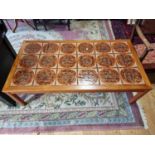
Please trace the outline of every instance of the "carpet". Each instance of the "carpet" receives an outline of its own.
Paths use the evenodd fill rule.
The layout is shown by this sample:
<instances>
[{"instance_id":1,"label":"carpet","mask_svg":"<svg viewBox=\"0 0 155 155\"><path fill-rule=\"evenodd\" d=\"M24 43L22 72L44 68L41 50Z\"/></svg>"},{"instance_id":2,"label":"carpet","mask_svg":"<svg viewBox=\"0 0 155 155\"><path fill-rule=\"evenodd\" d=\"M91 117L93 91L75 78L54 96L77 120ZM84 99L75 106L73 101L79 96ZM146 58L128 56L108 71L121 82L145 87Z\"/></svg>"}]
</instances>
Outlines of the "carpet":
<instances>
[{"instance_id":1,"label":"carpet","mask_svg":"<svg viewBox=\"0 0 155 155\"><path fill-rule=\"evenodd\" d=\"M37 134L45 132L58 131L97 130L107 130L140 128L144 128L145 125L141 108L137 104L129 105L128 98L132 94L126 93L56 93L51 94L39 94L35 95L31 94L17 94L29 103L25 106L9 107L4 103L0 102L0 133L7 134L20 134L33 133ZM32 31L30 27L26 27L23 23L16 33L12 33L10 30L7 32L7 36L10 41L15 49L17 53L19 48L22 41L26 39L44 39L51 40L74 39L103 39L107 40L111 39L115 39L113 33L110 20L105 20L79 21L73 20L71 23L71 31L68 31L66 27L57 27L53 28L49 31Z\"/></svg>"},{"instance_id":2,"label":"carpet","mask_svg":"<svg viewBox=\"0 0 155 155\"><path fill-rule=\"evenodd\" d=\"M60 93L55 94L45 94L47 95L39 94L38 96L28 95L21 95L22 98L29 102L28 106L20 107L9 107L5 105L0 104L0 133L7 133L11 134L19 133L23 134L30 133L35 133L37 134L46 132L59 131L63 131L92 130L99 130L122 129L143 128L144 124L139 111L137 104L129 105L128 98L132 95L128 93L66 93L68 94Z\"/></svg>"},{"instance_id":3,"label":"carpet","mask_svg":"<svg viewBox=\"0 0 155 155\"><path fill-rule=\"evenodd\" d=\"M17 52L18 52L21 44L24 40L38 39L39 40L102 40L100 39L106 40L113 39L114 37L113 32L111 26L111 22L108 20L95 20L83 21L71 20L71 26L70 24L71 30L69 32L66 26L54 26L52 25L50 26L48 31L44 31L44 29L39 27L40 31L32 30L32 28L28 26L24 23L19 23L19 27L16 31L16 33L11 33L13 32L9 29L6 35L14 48L16 51ZM11 20L9 22L11 26L13 23L13 21Z\"/></svg>"}]
</instances>

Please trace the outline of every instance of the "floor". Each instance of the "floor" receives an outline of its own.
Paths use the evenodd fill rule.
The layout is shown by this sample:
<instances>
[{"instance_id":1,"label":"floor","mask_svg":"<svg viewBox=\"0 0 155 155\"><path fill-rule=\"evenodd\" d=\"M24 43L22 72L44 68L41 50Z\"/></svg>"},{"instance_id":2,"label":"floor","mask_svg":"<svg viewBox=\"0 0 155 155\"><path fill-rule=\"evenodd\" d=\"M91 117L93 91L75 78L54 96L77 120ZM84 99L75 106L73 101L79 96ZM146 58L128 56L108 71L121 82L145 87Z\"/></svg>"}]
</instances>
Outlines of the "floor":
<instances>
[{"instance_id":1,"label":"floor","mask_svg":"<svg viewBox=\"0 0 155 155\"><path fill-rule=\"evenodd\" d=\"M46 134L63 134L61 135L67 134L65 135L71 134L76 135L74 134L81 135L103 135L121 135L154 135L155 133L155 102L155 84L151 86L154 88L147 94L139 100L140 104L141 104L145 114L147 121L148 125L148 129L140 129L124 130L119 130L103 131L87 131L71 132L63 132L47 133L43 133Z\"/></svg>"},{"instance_id":2,"label":"floor","mask_svg":"<svg viewBox=\"0 0 155 155\"><path fill-rule=\"evenodd\" d=\"M131 135L138 134L148 135L151 134L155 134L155 100L155 85L153 85L153 90L149 92L149 93L139 100L146 115L148 125L148 129L144 129L130 130L122 130L104 131L88 131L70 132L65 132L47 133L48 134L83 134L96 134L94 135L101 134L123 134L121 135L128 134L133 134ZM98 32L95 28L92 28L94 31L90 33L87 32L87 37L86 39L92 38L92 37L96 36L97 33L99 37L98 38L104 39L102 36L101 38ZM56 35L60 40L65 38L66 35L62 34L58 36L55 33L51 32L50 31L52 37ZM79 37L78 39L81 38L82 34L84 34L79 31L75 31L77 37L77 33ZM11 36L12 41L14 41L14 45L18 48L18 44L16 44L14 36ZM103 31L101 34L104 34ZM39 36L41 36L40 33ZM69 39L71 38L66 38ZM84 28L86 28L85 26ZM102 35L104 36L106 35ZM77 39L76 37L75 39Z\"/></svg>"}]
</instances>

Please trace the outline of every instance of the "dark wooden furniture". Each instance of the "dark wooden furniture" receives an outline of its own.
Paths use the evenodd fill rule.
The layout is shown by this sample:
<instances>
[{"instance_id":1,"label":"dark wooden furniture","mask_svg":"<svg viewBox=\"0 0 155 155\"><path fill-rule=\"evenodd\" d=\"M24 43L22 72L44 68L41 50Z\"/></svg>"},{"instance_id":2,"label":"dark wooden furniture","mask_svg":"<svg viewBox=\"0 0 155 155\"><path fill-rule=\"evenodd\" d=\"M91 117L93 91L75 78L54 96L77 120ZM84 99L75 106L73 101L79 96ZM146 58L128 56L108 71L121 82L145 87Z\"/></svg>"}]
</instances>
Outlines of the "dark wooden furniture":
<instances>
[{"instance_id":1,"label":"dark wooden furniture","mask_svg":"<svg viewBox=\"0 0 155 155\"><path fill-rule=\"evenodd\" d=\"M152 89L151 85L140 62L137 54L130 40L118 40L104 41L102 40L98 41L94 40L88 41L89 40L59 41L51 41L34 40L30 41L24 41L17 57L4 86L3 91L19 104L23 105L27 104L23 100L16 95L16 93L39 93L62 92L98 92L96 91L105 92L122 92L127 91L134 92L138 92L135 96L131 98L129 102L133 103ZM55 57L50 60L49 57ZM46 57L43 61L43 57ZM118 56L120 57L118 60Z\"/></svg>"},{"instance_id":2,"label":"dark wooden furniture","mask_svg":"<svg viewBox=\"0 0 155 155\"><path fill-rule=\"evenodd\" d=\"M137 20L134 26L133 27L130 39L133 40L133 38L136 32L137 34L144 44L145 45L145 49L143 53L140 58L141 63L145 58L149 51L155 50L151 47L151 45L148 40L145 36L141 28L142 20Z\"/></svg>"},{"instance_id":3,"label":"dark wooden furniture","mask_svg":"<svg viewBox=\"0 0 155 155\"><path fill-rule=\"evenodd\" d=\"M14 25L13 29L10 25L8 20L6 18L5 22L6 20L6 23L10 29L11 29L14 34L19 25L19 22L24 22L25 23L33 29L35 29L35 27L26 19L14 19Z\"/></svg>"},{"instance_id":4,"label":"dark wooden furniture","mask_svg":"<svg viewBox=\"0 0 155 155\"><path fill-rule=\"evenodd\" d=\"M151 27L153 26L148 24L154 23L155 26L155 20L143 20L137 19L135 25L133 27L130 39L133 40L133 36L134 37L136 33L142 41L145 46L145 49L143 53L140 57L140 61L143 62L143 61L148 54L150 52L154 50L155 50L151 45L151 44L145 36L145 34L154 34L155 32L155 27ZM154 65L150 65L149 69L148 66L146 69L144 68L149 78L152 83L155 83L155 68L151 66L153 66Z\"/></svg>"},{"instance_id":5,"label":"dark wooden furniture","mask_svg":"<svg viewBox=\"0 0 155 155\"><path fill-rule=\"evenodd\" d=\"M33 19L33 22L36 30L40 30L38 28L39 25L43 25L44 28L47 32L48 28L47 27L49 23L51 23L59 25L67 25L68 26L68 30L70 30L70 19L63 20L61 19L56 20L48 19Z\"/></svg>"},{"instance_id":6,"label":"dark wooden furniture","mask_svg":"<svg viewBox=\"0 0 155 155\"><path fill-rule=\"evenodd\" d=\"M2 20L0 20L0 100L1 100L7 104L10 105L16 105L14 100L13 100L7 95L3 93L2 94L2 89L4 84L6 80L13 63L16 57L16 54L14 50L6 37L5 33L6 33L7 30Z\"/></svg>"}]
</instances>

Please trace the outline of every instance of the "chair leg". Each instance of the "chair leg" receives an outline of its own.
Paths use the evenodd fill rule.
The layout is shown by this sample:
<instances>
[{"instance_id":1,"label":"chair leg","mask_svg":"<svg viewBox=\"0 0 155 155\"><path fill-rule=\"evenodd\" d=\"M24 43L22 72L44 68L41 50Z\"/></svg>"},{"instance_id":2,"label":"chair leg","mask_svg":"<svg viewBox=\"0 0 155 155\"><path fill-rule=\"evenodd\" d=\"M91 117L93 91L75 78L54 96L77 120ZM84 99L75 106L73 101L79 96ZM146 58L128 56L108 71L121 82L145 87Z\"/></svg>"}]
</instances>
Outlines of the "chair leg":
<instances>
[{"instance_id":1,"label":"chair leg","mask_svg":"<svg viewBox=\"0 0 155 155\"><path fill-rule=\"evenodd\" d=\"M15 26L12 31L13 31L14 34L18 26L18 19L13 20L15 21Z\"/></svg>"},{"instance_id":2,"label":"chair leg","mask_svg":"<svg viewBox=\"0 0 155 155\"><path fill-rule=\"evenodd\" d=\"M8 20L7 19L5 20L7 25L11 31L13 31L11 26Z\"/></svg>"},{"instance_id":3,"label":"chair leg","mask_svg":"<svg viewBox=\"0 0 155 155\"><path fill-rule=\"evenodd\" d=\"M46 23L45 20L42 20L43 24L45 30L47 31Z\"/></svg>"},{"instance_id":4,"label":"chair leg","mask_svg":"<svg viewBox=\"0 0 155 155\"><path fill-rule=\"evenodd\" d=\"M70 32L70 19L68 19L67 22L68 29Z\"/></svg>"},{"instance_id":5,"label":"chair leg","mask_svg":"<svg viewBox=\"0 0 155 155\"><path fill-rule=\"evenodd\" d=\"M38 30L38 27L36 19L33 19L33 23L35 27L36 30Z\"/></svg>"},{"instance_id":6,"label":"chair leg","mask_svg":"<svg viewBox=\"0 0 155 155\"><path fill-rule=\"evenodd\" d=\"M29 21L25 19L24 22L28 25L34 29L36 28L30 23L29 22Z\"/></svg>"},{"instance_id":7,"label":"chair leg","mask_svg":"<svg viewBox=\"0 0 155 155\"><path fill-rule=\"evenodd\" d=\"M137 18L136 22L133 27L132 30L130 37L130 40L133 41L134 36L136 32L136 25L139 25L141 21L142 20L138 20Z\"/></svg>"},{"instance_id":8,"label":"chair leg","mask_svg":"<svg viewBox=\"0 0 155 155\"><path fill-rule=\"evenodd\" d=\"M136 25L134 25L132 29L131 36L130 35L130 39L132 42L136 31Z\"/></svg>"}]
</instances>

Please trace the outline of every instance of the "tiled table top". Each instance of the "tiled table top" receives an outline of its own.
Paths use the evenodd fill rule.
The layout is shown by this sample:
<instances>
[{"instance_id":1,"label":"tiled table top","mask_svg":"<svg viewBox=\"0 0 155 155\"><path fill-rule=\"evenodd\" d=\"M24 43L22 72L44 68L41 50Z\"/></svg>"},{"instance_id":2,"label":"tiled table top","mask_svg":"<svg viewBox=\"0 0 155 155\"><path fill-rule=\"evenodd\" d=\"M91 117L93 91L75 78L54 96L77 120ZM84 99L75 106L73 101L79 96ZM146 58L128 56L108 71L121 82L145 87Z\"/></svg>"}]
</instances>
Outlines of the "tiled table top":
<instances>
[{"instance_id":1,"label":"tiled table top","mask_svg":"<svg viewBox=\"0 0 155 155\"><path fill-rule=\"evenodd\" d=\"M38 41L33 40L31 41L24 41L22 45L18 55L13 66L3 89L4 92L21 93L25 92L29 93L60 92L72 92L77 91L81 92L94 91L133 91L148 90L151 88L150 83L141 64L135 51L130 41L128 40L122 40L106 41L102 40L98 41L93 40L93 41L84 40L78 41Z\"/></svg>"}]
</instances>

